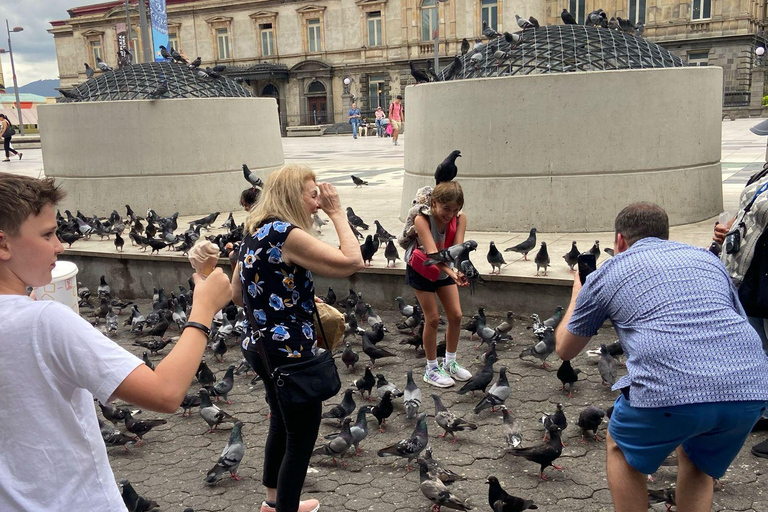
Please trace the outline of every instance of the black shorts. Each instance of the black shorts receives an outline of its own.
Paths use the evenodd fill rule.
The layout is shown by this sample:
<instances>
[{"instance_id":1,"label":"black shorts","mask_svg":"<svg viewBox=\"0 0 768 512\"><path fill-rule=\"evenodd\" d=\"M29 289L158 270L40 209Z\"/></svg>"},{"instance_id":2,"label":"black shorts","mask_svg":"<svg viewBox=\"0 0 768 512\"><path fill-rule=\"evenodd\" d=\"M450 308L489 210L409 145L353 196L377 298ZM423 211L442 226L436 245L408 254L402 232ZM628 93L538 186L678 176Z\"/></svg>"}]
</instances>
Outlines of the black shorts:
<instances>
[{"instance_id":1,"label":"black shorts","mask_svg":"<svg viewBox=\"0 0 768 512\"><path fill-rule=\"evenodd\" d=\"M410 265L406 265L405 280L407 285L419 291L434 292L439 288L456 284L450 276L433 282L427 279L415 271Z\"/></svg>"}]
</instances>

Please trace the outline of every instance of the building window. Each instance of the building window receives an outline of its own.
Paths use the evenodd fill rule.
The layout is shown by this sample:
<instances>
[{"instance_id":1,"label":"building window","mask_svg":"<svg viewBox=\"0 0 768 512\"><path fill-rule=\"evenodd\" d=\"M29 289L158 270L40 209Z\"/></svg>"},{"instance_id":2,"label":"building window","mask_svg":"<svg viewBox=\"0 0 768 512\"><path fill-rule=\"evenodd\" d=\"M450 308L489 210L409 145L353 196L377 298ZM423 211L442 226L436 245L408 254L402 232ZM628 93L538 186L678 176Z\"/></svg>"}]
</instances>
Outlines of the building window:
<instances>
[{"instance_id":1,"label":"building window","mask_svg":"<svg viewBox=\"0 0 768 512\"><path fill-rule=\"evenodd\" d=\"M585 24L585 0L570 0L569 9L570 14L574 17L578 24Z\"/></svg>"},{"instance_id":2,"label":"building window","mask_svg":"<svg viewBox=\"0 0 768 512\"><path fill-rule=\"evenodd\" d=\"M481 0L481 14L482 22L487 23L488 26L494 30L497 30L498 26L498 5L497 0Z\"/></svg>"},{"instance_id":3,"label":"building window","mask_svg":"<svg viewBox=\"0 0 768 512\"><path fill-rule=\"evenodd\" d=\"M708 66L708 59L709 51L698 51L696 52L690 52L688 55L688 66Z\"/></svg>"},{"instance_id":4,"label":"building window","mask_svg":"<svg viewBox=\"0 0 768 512\"><path fill-rule=\"evenodd\" d=\"M711 0L693 0L692 7L692 20L698 20L709 19L711 16Z\"/></svg>"},{"instance_id":5,"label":"building window","mask_svg":"<svg viewBox=\"0 0 768 512\"><path fill-rule=\"evenodd\" d=\"M634 24L641 23L645 23L646 0L629 0L628 11L629 20Z\"/></svg>"},{"instance_id":6,"label":"building window","mask_svg":"<svg viewBox=\"0 0 768 512\"><path fill-rule=\"evenodd\" d=\"M422 0L421 7L421 41L430 41L435 38L438 25L438 19L437 4L436 0Z\"/></svg>"},{"instance_id":7,"label":"building window","mask_svg":"<svg viewBox=\"0 0 768 512\"><path fill-rule=\"evenodd\" d=\"M384 91L385 83L385 76L371 76L369 80L368 97L368 105L372 116L378 106L381 106L384 111L387 111L388 107L386 95Z\"/></svg>"},{"instance_id":8,"label":"building window","mask_svg":"<svg viewBox=\"0 0 768 512\"><path fill-rule=\"evenodd\" d=\"M92 57L92 63L95 68L96 59L98 58L103 60L103 55L101 42L97 39L98 40L89 40L89 44Z\"/></svg>"},{"instance_id":9,"label":"building window","mask_svg":"<svg viewBox=\"0 0 768 512\"><path fill-rule=\"evenodd\" d=\"M271 56L275 54L274 45L274 31L272 23L264 23L259 25L260 32L261 38L261 44L262 56Z\"/></svg>"},{"instance_id":10,"label":"building window","mask_svg":"<svg viewBox=\"0 0 768 512\"><path fill-rule=\"evenodd\" d=\"M133 62L138 63L142 62L142 57L140 45L140 39L136 30L131 30L131 40L133 55Z\"/></svg>"},{"instance_id":11,"label":"building window","mask_svg":"<svg viewBox=\"0 0 768 512\"><path fill-rule=\"evenodd\" d=\"M177 31L169 31L168 35L168 39L169 47L171 47L177 50L178 52L180 49L180 44Z\"/></svg>"},{"instance_id":12,"label":"building window","mask_svg":"<svg viewBox=\"0 0 768 512\"><path fill-rule=\"evenodd\" d=\"M218 59L221 60L230 59L229 33L227 28L217 28L216 32L218 47Z\"/></svg>"},{"instance_id":13,"label":"building window","mask_svg":"<svg viewBox=\"0 0 768 512\"><path fill-rule=\"evenodd\" d=\"M368 44L369 47L382 46L382 24L381 11L372 11L367 14Z\"/></svg>"},{"instance_id":14,"label":"building window","mask_svg":"<svg viewBox=\"0 0 768 512\"><path fill-rule=\"evenodd\" d=\"M320 25L320 18L311 18L307 20L308 38L308 47L310 53L315 52L322 52Z\"/></svg>"}]
</instances>

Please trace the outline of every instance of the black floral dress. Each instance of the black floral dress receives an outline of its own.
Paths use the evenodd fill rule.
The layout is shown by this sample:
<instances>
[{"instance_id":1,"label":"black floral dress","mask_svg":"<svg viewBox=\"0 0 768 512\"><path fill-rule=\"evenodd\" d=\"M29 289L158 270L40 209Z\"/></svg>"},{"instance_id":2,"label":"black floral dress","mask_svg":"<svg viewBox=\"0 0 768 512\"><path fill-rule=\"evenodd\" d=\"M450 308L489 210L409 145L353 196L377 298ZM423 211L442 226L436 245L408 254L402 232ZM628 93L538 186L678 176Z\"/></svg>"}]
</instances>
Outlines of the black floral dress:
<instances>
[{"instance_id":1,"label":"black floral dress","mask_svg":"<svg viewBox=\"0 0 768 512\"><path fill-rule=\"evenodd\" d=\"M291 230L298 228L290 223L270 218L252 235L246 235L241 246L239 258L240 266L240 280L242 285L244 305L252 311L256 325L247 327L247 333L242 342L242 349L255 352L258 343L263 343L269 358L278 361L288 358L304 358L313 356L316 339L313 320L314 285L311 272L297 265L289 266L282 260L282 246Z\"/></svg>"}]
</instances>

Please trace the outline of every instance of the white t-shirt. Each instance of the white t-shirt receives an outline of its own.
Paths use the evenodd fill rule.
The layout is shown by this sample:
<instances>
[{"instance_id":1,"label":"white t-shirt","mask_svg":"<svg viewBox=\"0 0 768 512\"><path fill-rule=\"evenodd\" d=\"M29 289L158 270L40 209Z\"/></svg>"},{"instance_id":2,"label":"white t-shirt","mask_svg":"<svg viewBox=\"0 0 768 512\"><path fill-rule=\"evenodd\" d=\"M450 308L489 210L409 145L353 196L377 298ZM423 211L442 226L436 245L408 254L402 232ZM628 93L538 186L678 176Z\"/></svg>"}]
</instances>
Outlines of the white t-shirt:
<instances>
[{"instance_id":1,"label":"white t-shirt","mask_svg":"<svg viewBox=\"0 0 768 512\"><path fill-rule=\"evenodd\" d=\"M3 412L0 419L0 511L78 511L109 512L126 511L112 472L98 424L93 398L106 402L117 387L142 361L103 335L70 309L54 301L35 301L20 295L0 295L0 407Z\"/></svg>"}]
</instances>

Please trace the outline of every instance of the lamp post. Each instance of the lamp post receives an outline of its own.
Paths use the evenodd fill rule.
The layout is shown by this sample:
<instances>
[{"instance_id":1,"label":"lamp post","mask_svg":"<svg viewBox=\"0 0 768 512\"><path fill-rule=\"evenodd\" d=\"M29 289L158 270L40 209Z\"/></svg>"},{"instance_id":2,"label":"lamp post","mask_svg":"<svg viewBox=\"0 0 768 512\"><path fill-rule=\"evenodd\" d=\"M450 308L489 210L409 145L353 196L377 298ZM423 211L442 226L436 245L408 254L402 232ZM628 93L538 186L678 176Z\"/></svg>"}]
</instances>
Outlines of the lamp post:
<instances>
[{"instance_id":1,"label":"lamp post","mask_svg":"<svg viewBox=\"0 0 768 512\"><path fill-rule=\"evenodd\" d=\"M6 18L6 25L8 36L8 48L7 52L4 49L0 48L0 53L4 53L9 53L10 57L13 81L16 103L17 113L20 131L20 135L24 135L24 130L23 125L21 108L14 63L10 32L20 32L24 28L17 26L12 29L9 26L8 20Z\"/></svg>"}]
</instances>

